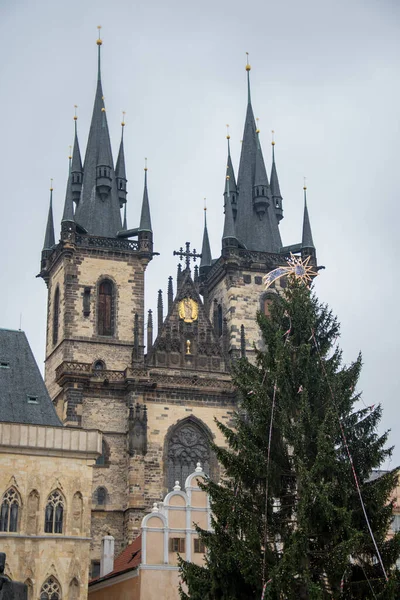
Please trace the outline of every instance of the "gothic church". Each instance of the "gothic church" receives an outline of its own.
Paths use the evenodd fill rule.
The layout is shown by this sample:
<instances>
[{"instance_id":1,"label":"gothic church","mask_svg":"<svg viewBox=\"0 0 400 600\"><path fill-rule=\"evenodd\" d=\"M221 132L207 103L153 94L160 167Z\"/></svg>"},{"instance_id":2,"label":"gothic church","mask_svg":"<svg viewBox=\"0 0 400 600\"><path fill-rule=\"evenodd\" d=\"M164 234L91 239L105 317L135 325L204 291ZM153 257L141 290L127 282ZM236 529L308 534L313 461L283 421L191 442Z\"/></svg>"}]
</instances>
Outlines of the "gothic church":
<instances>
[{"instance_id":1,"label":"gothic church","mask_svg":"<svg viewBox=\"0 0 400 600\"><path fill-rule=\"evenodd\" d=\"M178 253L181 261L175 286L170 276L165 305L159 292L156 327L150 310L145 316L144 297L146 267L154 256L150 207L145 169L143 200L138 228L128 228L126 220L127 180L125 166L123 128L117 161L114 166L103 94L100 64L102 41L98 39L98 77L92 118L85 156L82 162L75 119L75 134L59 241L55 238L51 196L40 273L48 288L48 297L45 381L59 417L66 426L101 430L103 437L102 454L94 466L91 523L93 576L100 557L100 540L107 533L115 537L117 554L137 535L143 515L179 481L182 486L199 461L207 474L218 479L218 466L209 448L208 440L223 443L213 417L228 424L237 403L230 376L230 364L240 356L251 356L259 337L255 317L258 310L267 312L272 295L285 285L284 278L266 293L262 277L285 262L291 251L317 264L306 201L301 242L283 247L279 229L283 208L274 154L270 177L267 173L253 112L250 93L250 64L247 68L248 100L237 180L230 155L229 140L224 195L224 222L220 256L212 258L205 220L200 266L191 269L192 252L189 245Z\"/></svg>"}]
</instances>

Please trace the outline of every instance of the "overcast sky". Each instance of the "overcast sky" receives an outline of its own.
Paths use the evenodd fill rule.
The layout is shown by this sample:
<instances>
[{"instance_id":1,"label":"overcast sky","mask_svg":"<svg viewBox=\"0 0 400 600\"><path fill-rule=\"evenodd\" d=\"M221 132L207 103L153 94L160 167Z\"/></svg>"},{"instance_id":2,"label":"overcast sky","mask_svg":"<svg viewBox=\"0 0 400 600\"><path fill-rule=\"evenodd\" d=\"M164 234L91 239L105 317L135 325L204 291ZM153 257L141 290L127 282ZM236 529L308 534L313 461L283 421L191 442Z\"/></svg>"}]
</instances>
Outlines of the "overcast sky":
<instances>
[{"instance_id":1,"label":"overcast sky","mask_svg":"<svg viewBox=\"0 0 400 600\"><path fill-rule=\"evenodd\" d=\"M400 462L398 268L394 240L399 238L400 100L400 4L395 0L302 0L265 0L139 1L109 0L30 1L2 0L0 7L0 64L2 133L0 150L2 291L0 298L0 326L19 329L20 318L41 368L44 357L46 307L46 285L37 278L48 207L49 179L53 176L55 224L58 236L67 179L69 146L73 139L73 106L77 103L79 136L82 155L85 149L96 84L96 25L102 24L102 77L115 161L120 135L121 110L126 110L125 150L128 182L128 227L138 226L142 194L144 157L148 157L149 190L156 250L162 255L154 258L147 271L146 307L155 309L157 289L166 290L168 274L175 275L177 263L171 252L189 240L200 251L203 219L203 197L207 197L209 230L213 256L219 256L223 214L223 193L226 159L225 123L230 123L232 155L237 172L246 105L245 51L250 52L253 109L258 121L265 160L270 169L271 129L276 131L276 159L284 206L281 230L284 245L301 241L303 176L307 176L309 212L319 263L326 266L315 286L321 300L328 302L341 321L344 358L347 363L363 350L364 367L360 383L366 405L382 402L384 410L383 428L392 428L391 443L398 444L391 466Z\"/></svg>"}]
</instances>

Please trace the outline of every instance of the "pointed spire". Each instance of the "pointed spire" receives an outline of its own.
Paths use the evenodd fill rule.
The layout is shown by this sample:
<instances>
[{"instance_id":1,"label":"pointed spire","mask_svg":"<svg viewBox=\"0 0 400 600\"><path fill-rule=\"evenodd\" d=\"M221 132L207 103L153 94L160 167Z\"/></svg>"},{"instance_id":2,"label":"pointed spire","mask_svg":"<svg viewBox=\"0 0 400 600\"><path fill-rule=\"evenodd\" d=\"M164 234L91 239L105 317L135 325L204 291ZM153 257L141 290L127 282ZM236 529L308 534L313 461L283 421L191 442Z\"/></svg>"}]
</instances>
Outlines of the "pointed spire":
<instances>
[{"instance_id":1,"label":"pointed spire","mask_svg":"<svg viewBox=\"0 0 400 600\"><path fill-rule=\"evenodd\" d=\"M144 182L144 189L142 205L140 222L139 231L147 231L152 232L151 220L149 202L148 196L147 181L147 157L145 160L145 166L144 173L145 171Z\"/></svg>"},{"instance_id":2,"label":"pointed spire","mask_svg":"<svg viewBox=\"0 0 400 600\"><path fill-rule=\"evenodd\" d=\"M101 78L100 59L100 49L102 42L99 36L97 41L98 51L98 78L93 111L83 169L83 180L81 196L75 216L77 223L86 229L89 234L104 237L115 237L122 227L118 193L114 171L110 139L108 129Z\"/></svg>"},{"instance_id":3,"label":"pointed spire","mask_svg":"<svg viewBox=\"0 0 400 600\"><path fill-rule=\"evenodd\" d=\"M272 164L270 182L271 193L275 209L276 215L278 222L283 218L282 198L277 173L275 161L275 151L274 153L275 146L274 135L274 131L272 131Z\"/></svg>"},{"instance_id":4,"label":"pointed spire","mask_svg":"<svg viewBox=\"0 0 400 600\"><path fill-rule=\"evenodd\" d=\"M119 200L121 209L126 202L127 189L126 185L127 183L125 166L124 147L124 138L125 116L125 112L122 112L123 116L121 124L122 131L121 132L121 138L118 156L117 159L115 171L117 183L118 193Z\"/></svg>"},{"instance_id":5,"label":"pointed spire","mask_svg":"<svg viewBox=\"0 0 400 600\"><path fill-rule=\"evenodd\" d=\"M158 292L157 311L158 321L157 326L158 324L158 334L160 334L162 328L163 320L163 305L162 292L161 288Z\"/></svg>"},{"instance_id":6,"label":"pointed spire","mask_svg":"<svg viewBox=\"0 0 400 600\"><path fill-rule=\"evenodd\" d=\"M269 184L264 162L251 102L249 82L249 75L250 65L246 64L248 83L248 101L237 184L238 193L237 204L237 213L235 217L235 229L237 237L244 246L249 250L264 252L279 252L282 246L277 218L272 206Z\"/></svg>"},{"instance_id":7,"label":"pointed spire","mask_svg":"<svg viewBox=\"0 0 400 600\"><path fill-rule=\"evenodd\" d=\"M62 218L61 223L66 222L74 222L74 218L73 195L73 176L71 171L68 177L66 191L63 214Z\"/></svg>"},{"instance_id":8,"label":"pointed spire","mask_svg":"<svg viewBox=\"0 0 400 600\"><path fill-rule=\"evenodd\" d=\"M302 248L311 248L315 249L312 234L309 217L307 203L307 197L306 193L307 189L305 183L303 188L304 192L304 214L303 221L302 244Z\"/></svg>"},{"instance_id":9,"label":"pointed spire","mask_svg":"<svg viewBox=\"0 0 400 600\"><path fill-rule=\"evenodd\" d=\"M235 224L233 214L233 209L229 193L229 184L230 182L229 177L227 174L228 193L225 200L225 216L223 233L222 240L222 246L238 246L235 229Z\"/></svg>"},{"instance_id":10,"label":"pointed spire","mask_svg":"<svg viewBox=\"0 0 400 600\"><path fill-rule=\"evenodd\" d=\"M204 205L204 227L202 247L201 253L202 255L200 264L200 268L206 267L210 267L212 262L212 258L210 245L207 226L207 220L206 213L207 209Z\"/></svg>"},{"instance_id":11,"label":"pointed spire","mask_svg":"<svg viewBox=\"0 0 400 600\"><path fill-rule=\"evenodd\" d=\"M80 198L82 186L83 176L83 170L81 157L78 139L77 128L77 122L78 118L77 113L77 105L75 105L74 124L74 142L73 149L71 166L70 171L72 175L72 180L71 184L73 200L78 204Z\"/></svg>"},{"instance_id":12,"label":"pointed spire","mask_svg":"<svg viewBox=\"0 0 400 600\"><path fill-rule=\"evenodd\" d=\"M101 26L100 24L98 27L97 25L98 33L98 38L96 44L97 42L98 50L98 80L100 83L101 79L101 50L102 40L100 36Z\"/></svg>"},{"instance_id":13,"label":"pointed spire","mask_svg":"<svg viewBox=\"0 0 400 600\"><path fill-rule=\"evenodd\" d=\"M148 311L147 337L147 353L149 353L152 347L153 343L153 324L152 311L150 308Z\"/></svg>"},{"instance_id":14,"label":"pointed spire","mask_svg":"<svg viewBox=\"0 0 400 600\"><path fill-rule=\"evenodd\" d=\"M230 140L229 125L227 125L227 137L228 151L226 172L225 183L225 188L224 192L225 202L228 195L230 195L234 217L236 216L237 208L237 188L234 170L231 158L230 149Z\"/></svg>"},{"instance_id":15,"label":"pointed spire","mask_svg":"<svg viewBox=\"0 0 400 600\"><path fill-rule=\"evenodd\" d=\"M173 303L173 280L172 276L169 276L168 281L168 290L167 294L168 300L168 314L171 311Z\"/></svg>"},{"instance_id":16,"label":"pointed spire","mask_svg":"<svg viewBox=\"0 0 400 600\"><path fill-rule=\"evenodd\" d=\"M126 204L124 204L124 213L123 230L127 231L125 230L129 229L127 227L127 221L126 208Z\"/></svg>"},{"instance_id":17,"label":"pointed spire","mask_svg":"<svg viewBox=\"0 0 400 600\"><path fill-rule=\"evenodd\" d=\"M249 63L249 54L250 53L246 52L247 58L246 70L247 74L247 78L248 96L248 104L251 104L251 100L250 83L250 76L251 66Z\"/></svg>"},{"instance_id":18,"label":"pointed spire","mask_svg":"<svg viewBox=\"0 0 400 600\"><path fill-rule=\"evenodd\" d=\"M53 181L51 178L50 196L48 216L46 228L44 241L43 250L50 250L55 244L54 226L53 213L52 201L53 191L53 187L52 183Z\"/></svg>"}]
</instances>

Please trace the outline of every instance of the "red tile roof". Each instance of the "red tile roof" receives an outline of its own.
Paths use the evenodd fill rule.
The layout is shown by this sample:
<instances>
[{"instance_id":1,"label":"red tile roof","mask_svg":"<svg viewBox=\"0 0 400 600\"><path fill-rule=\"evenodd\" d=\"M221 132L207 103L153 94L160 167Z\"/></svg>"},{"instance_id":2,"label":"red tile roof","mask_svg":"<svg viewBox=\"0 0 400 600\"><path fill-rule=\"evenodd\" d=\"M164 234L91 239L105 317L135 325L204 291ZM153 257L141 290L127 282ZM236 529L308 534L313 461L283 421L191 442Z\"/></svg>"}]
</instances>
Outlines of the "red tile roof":
<instances>
[{"instance_id":1,"label":"red tile roof","mask_svg":"<svg viewBox=\"0 0 400 600\"><path fill-rule=\"evenodd\" d=\"M141 561L141 535L139 535L133 542L126 547L114 561L114 567L113 571L104 576L93 579L88 584L91 585L119 575L134 569L138 567Z\"/></svg>"}]
</instances>

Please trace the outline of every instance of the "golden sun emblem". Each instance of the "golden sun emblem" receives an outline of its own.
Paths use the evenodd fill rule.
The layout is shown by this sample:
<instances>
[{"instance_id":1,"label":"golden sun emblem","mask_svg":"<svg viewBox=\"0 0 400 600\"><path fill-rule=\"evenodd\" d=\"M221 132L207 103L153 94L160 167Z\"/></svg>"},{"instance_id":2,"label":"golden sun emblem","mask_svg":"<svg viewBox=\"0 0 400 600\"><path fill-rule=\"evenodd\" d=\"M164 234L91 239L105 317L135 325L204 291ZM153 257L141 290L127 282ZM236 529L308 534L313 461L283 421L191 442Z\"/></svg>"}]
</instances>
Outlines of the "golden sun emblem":
<instances>
[{"instance_id":1,"label":"golden sun emblem","mask_svg":"<svg viewBox=\"0 0 400 600\"><path fill-rule=\"evenodd\" d=\"M191 323L197 320L198 316L198 304L192 298L186 297L180 301L178 306L179 312L179 317L185 321L183 322Z\"/></svg>"}]
</instances>

